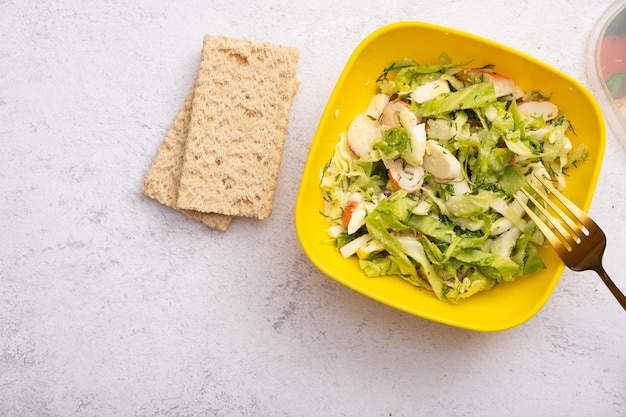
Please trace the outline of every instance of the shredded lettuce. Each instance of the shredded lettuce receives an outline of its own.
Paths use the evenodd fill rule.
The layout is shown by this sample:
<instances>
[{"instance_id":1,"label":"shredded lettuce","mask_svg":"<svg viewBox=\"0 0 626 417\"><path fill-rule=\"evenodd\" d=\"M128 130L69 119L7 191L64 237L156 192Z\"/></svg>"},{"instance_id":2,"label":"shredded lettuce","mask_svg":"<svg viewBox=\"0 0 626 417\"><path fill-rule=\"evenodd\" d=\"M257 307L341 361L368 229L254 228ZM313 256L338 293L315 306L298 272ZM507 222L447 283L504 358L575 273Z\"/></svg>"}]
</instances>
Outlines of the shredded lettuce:
<instances>
[{"instance_id":1,"label":"shredded lettuce","mask_svg":"<svg viewBox=\"0 0 626 417\"><path fill-rule=\"evenodd\" d=\"M440 95L419 105L415 105L415 112L418 117L424 117L435 116L450 112L483 107L496 102L495 92L493 83L481 83L475 84L454 92L446 93Z\"/></svg>"},{"instance_id":2,"label":"shredded lettuce","mask_svg":"<svg viewBox=\"0 0 626 417\"><path fill-rule=\"evenodd\" d=\"M514 92L495 94L503 89L495 84L504 80L510 85L511 80L495 73L491 66L478 69L466 69L468 62L455 63L443 53L439 64L419 65L416 60L406 59L390 62L377 79L377 95L372 100L383 98L388 103L377 120L370 119L379 134L374 140L344 133L340 135L333 157L321 170L320 185L323 193L324 213L329 223L329 239L345 256L356 258L366 277L398 276L416 286L432 292L443 302L454 303L507 282L546 269L537 249L545 241L540 232L513 198L535 172L551 178L560 188L565 187L565 172L586 160L587 149L583 144L574 150L568 135L572 133L568 120L561 110L548 114L541 113L541 104L527 106L529 102L540 103L549 100L549 94L538 90L524 91L517 85ZM371 149L364 155L357 155L354 150ZM477 76L476 71L489 72L490 77ZM391 114L399 108L403 115Z\"/></svg>"},{"instance_id":3,"label":"shredded lettuce","mask_svg":"<svg viewBox=\"0 0 626 417\"><path fill-rule=\"evenodd\" d=\"M384 131L381 138L374 143L374 147L380 151L386 159L395 159L401 156L410 146L410 136L408 131L401 127L396 127Z\"/></svg>"}]
</instances>

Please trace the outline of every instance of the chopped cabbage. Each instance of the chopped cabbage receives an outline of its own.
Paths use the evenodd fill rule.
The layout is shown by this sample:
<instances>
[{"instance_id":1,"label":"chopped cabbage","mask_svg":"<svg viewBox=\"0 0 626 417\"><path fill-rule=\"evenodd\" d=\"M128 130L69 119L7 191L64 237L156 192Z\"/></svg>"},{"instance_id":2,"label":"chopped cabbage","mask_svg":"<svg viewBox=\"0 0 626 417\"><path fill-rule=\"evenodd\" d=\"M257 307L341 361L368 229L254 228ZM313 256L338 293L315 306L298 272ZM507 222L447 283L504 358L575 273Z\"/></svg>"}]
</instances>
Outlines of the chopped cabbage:
<instances>
[{"instance_id":1,"label":"chopped cabbage","mask_svg":"<svg viewBox=\"0 0 626 417\"><path fill-rule=\"evenodd\" d=\"M465 68L470 62L456 63L443 53L440 64L422 65L411 59L394 61L384 68L377 81L377 90L370 103L363 103L363 112L354 116L353 129L341 134L333 156L321 172L320 182L330 238L345 257L356 258L367 277L397 275L414 285L431 291L442 301L453 303L501 284L546 269L535 247L544 241L540 232L513 198L536 172L550 179L562 190L565 185L565 171L586 158L587 151L583 144L575 150L568 136L572 131L564 113L550 102L548 95L531 91L526 93L510 79L494 72L491 66L476 69ZM349 220L356 211L359 222Z\"/></svg>"}]
</instances>

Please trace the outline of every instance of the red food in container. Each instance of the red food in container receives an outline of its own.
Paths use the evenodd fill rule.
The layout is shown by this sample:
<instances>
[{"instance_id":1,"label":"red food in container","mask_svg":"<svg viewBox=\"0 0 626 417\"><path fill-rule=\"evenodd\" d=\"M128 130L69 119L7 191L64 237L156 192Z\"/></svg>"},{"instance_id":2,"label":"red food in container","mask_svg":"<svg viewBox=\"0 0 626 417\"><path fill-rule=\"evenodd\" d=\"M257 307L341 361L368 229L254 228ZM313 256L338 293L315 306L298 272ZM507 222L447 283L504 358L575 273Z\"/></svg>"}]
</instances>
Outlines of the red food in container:
<instances>
[{"instance_id":1,"label":"red food in container","mask_svg":"<svg viewBox=\"0 0 626 417\"><path fill-rule=\"evenodd\" d=\"M589 46L589 55L588 68L593 90L606 119L620 141L626 147L626 0L615 1L598 22Z\"/></svg>"}]
</instances>

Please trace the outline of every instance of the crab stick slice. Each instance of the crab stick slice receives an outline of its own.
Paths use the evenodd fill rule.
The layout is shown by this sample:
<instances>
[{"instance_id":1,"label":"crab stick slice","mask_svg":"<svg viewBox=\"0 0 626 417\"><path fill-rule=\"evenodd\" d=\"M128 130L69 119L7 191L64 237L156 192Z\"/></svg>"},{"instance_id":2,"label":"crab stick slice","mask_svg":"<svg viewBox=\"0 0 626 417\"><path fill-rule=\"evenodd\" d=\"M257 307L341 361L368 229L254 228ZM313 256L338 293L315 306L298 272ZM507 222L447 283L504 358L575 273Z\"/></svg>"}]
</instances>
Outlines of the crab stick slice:
<instances>
[{"instance_id":1,"label":"crab stick slice","mask_svg":"<svg viewBox=\"0 0 626 417\"><path fill-rule=\"evenodd\" d=\"M372 149L374 140L381 136L380 129L376 122L372 121L369 117L364 114L358 114L353 120L348 129L347 136L347 142L350 149L355 155L362 157L370 153Z\"/></svg>"},{"instance_id":2,"label":"crab stick slice","mask_svg":"<svg viewBox=\"0 0 626 417\"><path fill-rule=\"evenodd\" d=\"M401 159L397 159L390 163L388 169L388 173L390 181L398 188L410 192L415 192L420 190L423 182L425 170L423 166L410 165Z\"/></svg>"},{"instance_id":3,"label":"crab stick slice","mask_svg":"<svg viewBox=\"0 0 626 417\"><path fill-rule=\"evenodd\" d=\"M522 119L534 118L538 118L542 117L544 121L548 121L553 119L557 117L559 110L557 106L549 101L530 101L528 102L522 102L517 105L517 109Z\"/></svg>"},{"instance_id":4,"label":"crab stick slice","mask_svg":"<svg viewBox=\"0 0 626 417\"><path fill-rule=\"evenodd\" d=\"M502 76L497 74L485 71L472 70L467 72L470 77L482 76L483 82L491 82L494 84L494 88L496 97L501 97L509 95L512 95L516 93L516 86L514 80Z\"/></svg>"},{"instance_id":5,"label":"crab stick slice","mask_svg":"<svg viewBox=\"0 0 626 417\"><path fill-rule=\"evenodd\" d=\"M362 194L354 193L347 202L344 208L342 220L344 228L345 227L349 235L354 233L365 223L365 219L367 212Z\"/></svg>"},{"instance_id":6,"label":"crab stick slice","mask_svg":"<svg viewBox=\"0 0 626 417\"><path fill-rule=\"evenodd\" d=\"M412 115L415 120L415 125L417 122L416 116L410 112L408 103L401 101L394 101L388 103L385 107L382 113L381 123L386 127L390 128L402 126L402 118L410 117L408 114Z\"/></svg>"},{"instance_id":7,"label":"crab stick slice","mask_svg":"<svg viewBox=\"0 0 626 417\"><path fill-rule=\"evenodd\" d=\"M424 167L426 171L433 175L436 179L444 181L450 181L461 177L462 172L462 168L461 164L455 156L437 142L433 140L427 140L426 145L426 152L424 156Z\"/></svg>"}]
</instances>

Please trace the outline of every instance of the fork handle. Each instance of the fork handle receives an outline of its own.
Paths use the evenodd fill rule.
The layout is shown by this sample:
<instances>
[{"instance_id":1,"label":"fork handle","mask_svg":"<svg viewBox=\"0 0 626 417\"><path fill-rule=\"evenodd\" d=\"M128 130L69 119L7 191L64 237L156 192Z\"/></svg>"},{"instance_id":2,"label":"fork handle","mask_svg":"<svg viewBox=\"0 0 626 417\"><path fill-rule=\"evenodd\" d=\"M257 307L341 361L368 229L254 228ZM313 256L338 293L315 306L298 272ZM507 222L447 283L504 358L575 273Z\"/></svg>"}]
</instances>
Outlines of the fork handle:
<instances>
[{"instance_id":1,"label":"fork handle","mask_svg":"<svg viewBox=\"0 0 626 417\"><path fill-rule=\"evenodd\" d=\"M626 297L615 284L611 279L602 266L598 266L595 270L617 300L623 308L626 311Z\"/></svg>"}]
</instances>

